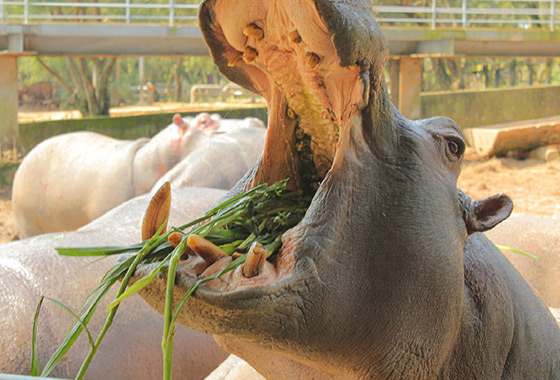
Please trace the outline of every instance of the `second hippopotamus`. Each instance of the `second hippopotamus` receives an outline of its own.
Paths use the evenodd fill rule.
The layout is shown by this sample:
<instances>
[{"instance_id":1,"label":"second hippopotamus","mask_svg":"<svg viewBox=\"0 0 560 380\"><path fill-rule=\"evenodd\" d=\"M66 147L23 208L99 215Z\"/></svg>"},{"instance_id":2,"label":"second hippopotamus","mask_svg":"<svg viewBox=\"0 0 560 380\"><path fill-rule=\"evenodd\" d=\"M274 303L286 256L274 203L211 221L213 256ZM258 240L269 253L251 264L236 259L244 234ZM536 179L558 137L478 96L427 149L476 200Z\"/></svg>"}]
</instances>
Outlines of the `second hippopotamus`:
<instances>
[{"instance_id":1,"label":"second hippopotamus","mask_svg":"<svg viewBox=\"0 0 560 380\"><path fill-rule=\"evenodd\" d=\"M254 153L250 159L229 160L232 164L242 166L239 172L244 173L254 161L262 149L266 132L261 121L254 118L239 120L221 120L206 114L184 118L176 113L171 124L150 139L142 138L135 140L119 140L92 132L85 131L65 134L50 138L37 145L25 158L15 174L12 193L13 209L20 238L51 232L75 230L129 199L148 192L161 177L196 150L196 156L205 155L206 149L198 149L216 137L232 136L235 142L225 149L234 149ZM206 175L203 182L189 181L190 186L220 187L221 182L211 183ZM230 170L217 162L214 168L216 173ZM237 133L243 134L244 139L234 139ZM211 157L206 157L205 161L211 161ZM212 177L219 179L219 174Z\"/></svg>"}]
</instances>

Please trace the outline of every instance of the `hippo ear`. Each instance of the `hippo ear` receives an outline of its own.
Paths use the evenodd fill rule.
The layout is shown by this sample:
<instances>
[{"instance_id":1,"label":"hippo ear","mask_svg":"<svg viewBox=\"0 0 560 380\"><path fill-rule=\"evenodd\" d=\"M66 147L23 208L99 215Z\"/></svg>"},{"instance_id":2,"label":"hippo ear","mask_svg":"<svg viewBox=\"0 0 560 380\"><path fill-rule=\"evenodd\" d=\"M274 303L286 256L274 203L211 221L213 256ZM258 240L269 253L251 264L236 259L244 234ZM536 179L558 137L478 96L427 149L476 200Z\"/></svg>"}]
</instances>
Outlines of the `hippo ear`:
<instances>
[{"instance_id":1,"label":"hippo ear","mask_svg":"<svg viewBox=\"0 0 560 380\"><path fill-rule=\"evenodd\" d=\"M510 216L513 209L513 203L509 196L504 194L500 194L472 202L470 197L458 189L459 199L462 211L463 219L464 219L468 234L487 231L506 219Z\"/></svg>"}]
</instances>

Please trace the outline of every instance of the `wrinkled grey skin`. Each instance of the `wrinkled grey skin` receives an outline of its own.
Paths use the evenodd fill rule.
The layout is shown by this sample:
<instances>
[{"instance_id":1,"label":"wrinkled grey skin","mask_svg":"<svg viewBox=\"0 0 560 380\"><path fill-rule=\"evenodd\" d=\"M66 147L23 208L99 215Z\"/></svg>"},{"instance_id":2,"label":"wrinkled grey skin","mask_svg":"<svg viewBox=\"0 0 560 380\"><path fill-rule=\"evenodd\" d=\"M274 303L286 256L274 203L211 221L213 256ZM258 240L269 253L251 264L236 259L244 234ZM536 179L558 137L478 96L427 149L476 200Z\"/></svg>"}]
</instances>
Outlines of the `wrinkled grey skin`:
<instances>
[{"instance_id":1,"label":"wrinkled grey skin","mask_svg":"<svg viewBox=\"0 0 560 380\"><path fill-rule=\"evenodd\" d=\"M150 191L158 179L181 163L180 167L165 179L176 178L177 183L184 182L185 186L210 187L228 189L246 172L260 152L264 143L264 134L262 122L252 118L241 120L219 120L220 127L217 131L200 129L188 124L194 121L192 117L182 119L177 114L172 123L150 139L143 138L132 141L121 141L92 132L76 132L53 137L41 143L27 155L15 174L12 196L14 214L20 238L51 232L75 230L127 200ZM205 147L215 148L228 149L221 156L231 154L225 164L209 157ZM212 139L217 138L222 142L209 143ZM249 131L255 131L254 137ZM201 170L206 172L200 176Z\"/></svg>"},{"instance_id":2,"label":"wrinkled grey skin","mask_svg":"<svg viewBox=\"0 0 560 380\"><path fill-rule=\"evenodd\" d=\"M500 225L486 234L494 243L515 248L531 254L537 256L538 260L532 259L514 252L502 251L506 256L541 297L549 307L560 308L560 254L559 250L560 244L560 221L533 215L524 215L516 214Z\"/></svg>"},{"instance_id":3,"label":"wrinkled grey skin","mask_svg":"<svg viewBox=\"0 0 560 380\"><path fill-rule=\"evenodd\" d=\"M28 375L30 370L31 338L34 313L41 295L58 299L76 312L105 273L116 262L114 257L88 266L92 258L59 257L53 247L66 247L134 244L140 241L140 222L148 204L149 196L145 195L127 202L76 232L51 234L0 245L0 332L0 373ZM94 380L119 379L134 379L151 380L161 378L162 368L161 339L163 317L152 309L139 296L134 296L121 304L114 321L87 373L86 378ZM202 379L216 367L227 356L209 336L177 326L175 337L175 351L174 374L178 379ZM37 346L39 363L43 367L64 337L73 320L71 316L57 305L45 299L41 312L37 333ZM223 195L223 191L207 189L180 189L173 192L173 207L170 217L170 224L177 225L198 215ZM89 345L84 335L54 371L51 376L62 378L74 378L89 349ZM89 326L95 339L104 322L108 297L99 307ZM107 296L114 297L115 289Z\"/></svg>"},{"instance_id":4,"label":"wrinkled grey skin","mask_svg":"<svg viewBox=\"0 0 560 380\"><path fill-rule=\"evenodd\" d=\"M549 311L511 264L481 232L491 228L509 215L512 203L507 196L495 196L475 203L456 189L464 145L461 131L451 119L440 118L412 121L403 117L390 102L381 74L387 57L387 45L373 16L369 1L340 1L314 0L317 11L330 33L342 67L358 63L369 84L364 99L364 106L344 129L332 167L321 184L306 215L299 225L284 235L284 251L293 253L297 261L293 273L270 286L222 292L201 285L183 310L179 322L214 335L222 347L244 359L268 379L560 379L560 331ZM254 90L260 88L242 64L229 68L214 11L217 3L224 0L206 0L200 10L201 27L217 65L231 79L243 86ZM162 312L166 281L160 280L142 294L148 302ZM194 281L188 274L180 269L175 297L180 298ZM250 172L234 191L241 191L252 181L258 169ZM139 277L150 268L140 268Z\"/></svg>"}]
</instances>

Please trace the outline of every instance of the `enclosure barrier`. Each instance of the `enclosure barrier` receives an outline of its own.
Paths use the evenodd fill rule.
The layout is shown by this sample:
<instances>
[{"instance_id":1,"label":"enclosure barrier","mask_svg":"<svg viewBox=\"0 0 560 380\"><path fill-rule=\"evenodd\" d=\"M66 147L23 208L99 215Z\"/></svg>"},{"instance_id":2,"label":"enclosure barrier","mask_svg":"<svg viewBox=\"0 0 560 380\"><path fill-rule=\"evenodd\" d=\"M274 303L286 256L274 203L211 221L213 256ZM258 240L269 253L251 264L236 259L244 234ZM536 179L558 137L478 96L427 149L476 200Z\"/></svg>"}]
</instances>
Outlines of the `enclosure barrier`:
<instances>
[{"instance_id":1,"label":"enclosure barrier","mask_svg":"<svg viewBox=\"0 0 560 380\"><path fill-rule=\"evenodd\" d=\"M430 0L430 6L373 5L378 21L383 25L416 26L429 26L433 29L440 27L455 27L470 28L491 26L496 27L511 26L524 29L548 27L551 32L559 26L557 4L560 0L494 0L490 1L474 0L456 0L446 3L453 6L443 6L436 0ZM18 0L0 0L0 22L24 22L22 23L55 21L80 22L123 22L128 24L135 23L166 23L171 26L178 24L195 24L197 20L197 12L200 2L189 3L173 0L164 0L160 3L145 3L141 0L126 0L122 2L74 2ZM507 8L496 6L506 1L514 5Z\"/></svg>"}]
</instances>

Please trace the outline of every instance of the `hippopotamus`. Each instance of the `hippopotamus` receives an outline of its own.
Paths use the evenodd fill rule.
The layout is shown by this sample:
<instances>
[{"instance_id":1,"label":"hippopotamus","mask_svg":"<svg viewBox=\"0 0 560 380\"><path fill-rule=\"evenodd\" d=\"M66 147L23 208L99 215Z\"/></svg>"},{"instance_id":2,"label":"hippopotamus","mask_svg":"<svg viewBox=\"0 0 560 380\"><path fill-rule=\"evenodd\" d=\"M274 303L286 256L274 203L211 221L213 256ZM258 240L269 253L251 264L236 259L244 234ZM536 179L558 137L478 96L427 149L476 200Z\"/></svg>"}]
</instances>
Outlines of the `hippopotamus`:
<instances>
[{"instance_id":1,"label":"hippopotamus","mask_svg":"<svg viewBox=\"0 0 560 380\"><path fill-rule=\"evenodd\" d=\"M1 336L0 341L0 373L30 374L31 338L34 315L40 296L44 295L60 301L77 313L85 299L115 262L114 257L89 265L93 258L62 257L58 255L53 247L71 247L105 245L113 246L134 244L140 240L140 221L150 198L147 194L128 201L75 232L48 234L0 245L0 308L3 312L0 321ZM160 378L162 369L161 340L163 317L150 307L139 296L133 296L121 304L112 325L92 362L86 375L86 379L135 379L150 380ZM174 345L182 351L176 354L174 371L177 378L202 380L228 355L216 345L210 336L177 326ZM62 341L73 321L73 317L54 303L45 299L38 319L37 346L39 363L42 369ZM207 207L226 194L221 190L198 188L172 190L173 203L169 223L176 225L193 214L201 213ZM75 377L89 349L88 341L83 335L50 375L55 377L68 378ZM107 315L104 310L115 293L114 289L107 296L88 325L95 338L101 329Z\"/></svg>"},{"instance_id":2,"label":"hippopotamus","mask_svg":"<svg viewBox=\"0 0 560 380\"><path fill-rule=\"evenodd\" d=\"M194 117L183 118L176 113L171 124L150 139L144 138L122 141L92 132L78 132L65 134L50 138L39 144L25 157L14 177L12 196L14 215L20 237L27 237L43 233L74 230L84 225L132 197L149 192L160 177L169 171L195 151L205 157L194 157L188 162L213 162L204 149L196 150L216 136L231 135L228 143L219 145L224 149L232 149L228 165L224 166L214 160L213 176L192 177L188 182L190 186L203 186L230 189L232 180L222 181L220 174L225 169L224 177L231 177L240 171L244 173L252 164L262 148L264 141L264 124L253 117L242 120L217 120L204 113ZM184 163L181 170L189 170L188 163Z\"/></svg>"},{"instance_id":3,"label":"hippopotamus","mask_svg":"<svg viewBox=\"0 0 560 380\"><path fill-rule=\"evenodd\" d=\"M217 67L231 80L265 98L270 108L266 146L257 163L228 194L225 199L261 183L270 183L289 178L288 187L314 196L301 222L283 234L281 251L265 263L258 275L245 277L243 265L216 280L200 285L180 311L179 323L213 335L220 346L245 360L267 379L560 379L560 330L549 310L514 267L483 233L509 216L513 203L505 194L474 201L455 187L466 145L460 127L451 119L438 117L415 121L405 118L390 101L382 73L388 58L388 45L374 17L370 1L204 0L199 9L200 27ZM174 290L175 305L197 280L224 267L232 259L225 257L208 266L191 267L187 261L179 263ZM140 293L157 311L164 311L167 278L162 275ZM144 277L156 263L139 266L134 281Z\"/></svg>"},{"instance_id":4,"label":"hippopotamus","mask_svg":"<svg viewBox=\"0 0 560 380\"><path fill-rule=\"evenodd\" d=\"M254 163L262 151L266 135L266 130L259 119L247 118L240 123L234 123L230 120L221 120L219 127L212 131L213 137L200 146L173 168L159 179L153 187L152 192L158 189L166 182L170 182L172 188L187 187L191 186L224 189L231 189Z\"/></svg>"}]
</instances>

